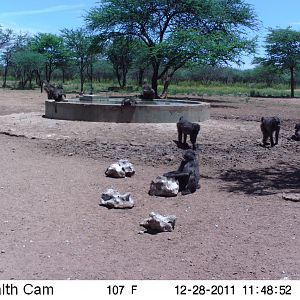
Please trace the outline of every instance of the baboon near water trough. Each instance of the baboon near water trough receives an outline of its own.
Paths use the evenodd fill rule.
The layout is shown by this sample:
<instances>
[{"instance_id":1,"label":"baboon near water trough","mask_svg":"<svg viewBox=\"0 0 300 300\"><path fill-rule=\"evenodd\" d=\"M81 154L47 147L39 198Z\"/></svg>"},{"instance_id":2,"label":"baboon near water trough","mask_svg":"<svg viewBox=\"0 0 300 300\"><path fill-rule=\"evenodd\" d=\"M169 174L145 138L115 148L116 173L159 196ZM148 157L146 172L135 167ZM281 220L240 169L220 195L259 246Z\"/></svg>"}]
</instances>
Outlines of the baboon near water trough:
<instances>
[{"instance_id":1,"label":"baboon near water trough","mask_svg":"<svg viewBox=\"0 0 300 300\"><path fill-rule=\"evenodd\" d=\"M63 100L63 97L67 97L66 96L64 92L63 87L60 85L56 86L51 84L47 81L43 81L43 88L46 92L48 97L48 99L52 99L58 102Z\"/></svg>"},{"instance_id":2,"label":"baboon near water trough","mask_svg":"<svg viewBox=\"0 0 300 300\"><path fill-rule=\"evenodd\" d=\"M188 148L183 155L183 159L177 171L174 171L163 174L164 177L177 179L179 183L179 191L184 195L188 194L193 193L200 188L200 180L199 163L196 152Z\"/></svg>"},{"instance_id":3,"label":"baboon near water trough","mask_svg":"<svg viewBox=\"0 0 300 300\"><path fill-rule=\"evenodd\" d=\"M136 101L135 97L126 97L128 98L124 98L121 102L121 106L135 106L137 105L137 101Z\"/></svg>"},{"instance_id":4,"label":"baboon near water trough","mask_svg":"<svg viewBox=\"0 0 300 300\"><path fill-rule=\"evenodd\" d=\"M270 139L271 147L278 144L278 142L280 127L281 122L278 116L275 117L262 117L261 120L261 129L263 136L263 146L265 146L268 144L267 140ZM273 134L275 131L275 142L274 144Z\"/></svg>"},{"instance_id":5,"label":"baboon near water trough","mask_svg":"<svg viewBox=\"0 0 300 300\"><path fill-rule=\"evenodd\" d=\"M155 92L152 88L147 82L148 81L144 81L143 87L143 91L141 97L142 99L149 100L153 100L155 97Z\"/></svg>"},{"instance_id":6,"label":"baboon near water trough","mask_svg":"<svg viewBox=\"0 0 300 300\"><path fill-rule=\"evenodd\" d=\"M178 142L182 144L186 144L187 136L188 135L190 135L190 140L192 144L194 151L196 148L196 142L197 136L200 130L200 125L196 123L192 123L184 119L183 116L181 116L177 124L178 138ZM183 136L183 140L182 142L182 138Z\"/></svg>"}]
</instances>

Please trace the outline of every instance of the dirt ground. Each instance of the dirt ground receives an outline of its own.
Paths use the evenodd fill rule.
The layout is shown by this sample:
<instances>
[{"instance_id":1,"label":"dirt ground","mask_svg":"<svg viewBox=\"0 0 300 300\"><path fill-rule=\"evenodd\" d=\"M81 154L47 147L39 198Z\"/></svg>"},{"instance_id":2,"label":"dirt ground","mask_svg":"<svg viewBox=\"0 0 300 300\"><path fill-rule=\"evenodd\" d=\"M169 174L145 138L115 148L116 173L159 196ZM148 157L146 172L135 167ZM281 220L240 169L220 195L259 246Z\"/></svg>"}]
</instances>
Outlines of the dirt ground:
<instances>
[{"instance_id":1,"label":"dirt ground","mask_svg":"<svg viewBox=\"0 0 300 300\"><path fill-rule=\"evenodd\" d=\"M293 133L295 123L300 123L300 99L267 99L224 97L208 97L204 100L211 103L211 119L202 123L198 141L201 178L201 189L194 194L172 198L152 197L148 195L151 180L165 172L175 170L180 162L183 149L176 148L176 124L124 124L83 122L43 119L45 95L35 91L14 91L1 89L0 94L0 162L1 166L0 187L0 279L284 279L300 279L300 203L282 199L282 193L300 193L300 162L299 157L300 143L288 139ZM138 224L153 211L163 214L175 214L177 219L174 231L170 233L150 234L138 234L142 228ZM136 204L132 210L110 210L99 206L100 193L110 187L124 192L131 192ZM271 149L261 147L260 117L278 115L282 120L279 145ZM119 158L128 158L134 165L137 173L132 178L118 179L107 178L104 174L105 169Z\"/></svg>"}]
</instances>

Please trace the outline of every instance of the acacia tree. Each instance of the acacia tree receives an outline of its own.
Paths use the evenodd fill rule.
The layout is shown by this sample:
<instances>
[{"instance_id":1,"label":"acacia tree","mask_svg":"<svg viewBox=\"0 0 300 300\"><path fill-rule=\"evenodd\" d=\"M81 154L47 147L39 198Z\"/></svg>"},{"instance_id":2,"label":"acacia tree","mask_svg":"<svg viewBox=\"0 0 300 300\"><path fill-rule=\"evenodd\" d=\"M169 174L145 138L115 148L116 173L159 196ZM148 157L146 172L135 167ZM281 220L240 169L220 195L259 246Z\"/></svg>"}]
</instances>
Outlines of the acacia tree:
<instances>
[{"instance_id":1,"label":"acacia tree","mask_svg":"<svg viewBox=\"0 0 300 300\"><path fill-rule=\"evenodd\" d=\"M10 42L13 32L11 29L2 29L1 24L0 26L0 49L1 49Z\"/></svg>"},{"instance_id":2,"label":"acacia tree","mask_svg":"<svg viewBox=\"0 0 300 300\"><path fill-rule=\"evenodd\" d=\"M217 64L221 62L238 61L242 51L252 52L254 47L253 40L247 38L247 30L255 28L256 24L255 14L251 6L242 0L103 0L98 7L92 8L86 16L87 25L105 39L110 39L117 35L132 36L139 39L146 45L152 69L152 87L155 91L157 97L158 80L165 79L165 91L174 73L188 62Z\"/></svg>"},{"instance_id":3,"label":"acacia tree","mask_svg":"<svg viewBox=\"0 0 300 300\"><path fill-rule=\"evenodd\" d=\"M9 39L4 47L1 57L1 59L4 65L4 71L3 82L2 87L5 88L6 86L8 71L12 63L12 58L14 53L23 49L26 47L29 39L28 35L26 33L22 33L16 34L12 31L11 30L9 37Z\"/></svg>"},{"instance_id":4,"label":"acacia tree","mask_svg":"<svg viewBox=\"0 0 300 300\"><path fill-rule=\"evenodd\" d=\"M46 57L45 66L45 72L46 80L50 82L52 75L53 71L58 68L61 62L65 55L66 50L64 46L63 39L55 34L45 33L39 33L32 39L30 47L32 51L40 53Z\"/></svg>"},{"instance_id":5,"label":"acacia tree","mask_svg":"<svg viewBox=\"0 0 300 300\"><path fill-rule=\"evenodd\" d=\"M11 52L7 50L10 48L10 47L12 43L14 34L13 35L13 31L10 29L3 30L0 25L0 50L3 49L1 55L1 60L4 64L4 79L2 87L6 87L6 81L9 63L11 56Z\"/></svg>"},{"instance_id":6,"label":"acacia tree","mask_svg":"<svg viewBox=\"0 0 300 300\"><path fill-rule=\"evenodd\" d=\"M15 76L19 81L19 88L24 89L28 83L29 89L32 89L32 80L37 74L41 72L41 70L44 66L46 61L46 57L39 53L30 50L29 49L18 51L12 54L12 65L15 71Z\"/></svg>"},{"instance_id":7,"label":"acacia tree","mask_svg":"<svg viewBox=\"0 0 300 300\"><path fill-rule=\"evenodd\" d=\"M264 58L256 58L253 63L259 63L265 66L273 66L278 70L282 72L289 69L290 75L290 85L291 97L293 98L295 94L295 82L294 78L295 70L297 66L300 62L300 32L293 30L289 27L285 29L272 29L271 27L265 41L266 57Z\"/></svg>"},{"instance_id":8,"label":"acacia tree","mask_svg":"<svg viewBox=\"0 0 300 300\"><path fill-rule=\"evenodd\" d=\"M106 52L108 58L112 64L113 68L119 84L121 88L125 87L127 83L127 76L128 72L134 61L134 57L136 52L137 43L133 40L131 38L127 38L122 36L117 36L119 37L114 38L111 44L107 48Z\"/></svg>"},{"instance_id":9,"label":"acacia tree","mask_svg":"<svg viewBox=\"0 0 300 300\"><path fill-rule=\"evenodd\" d=\"M97 51L97 47L94 47L93 38L86 29L82 28L77 29L65 29L61 30L64 41L67 47L71 53L71 57L75 60L76 64L78 64L80 76L80 91L83 92L84 88L84 83L86 79L86 76L89 66L92 66L93 58Z\"/></svg>"}]
</instances>

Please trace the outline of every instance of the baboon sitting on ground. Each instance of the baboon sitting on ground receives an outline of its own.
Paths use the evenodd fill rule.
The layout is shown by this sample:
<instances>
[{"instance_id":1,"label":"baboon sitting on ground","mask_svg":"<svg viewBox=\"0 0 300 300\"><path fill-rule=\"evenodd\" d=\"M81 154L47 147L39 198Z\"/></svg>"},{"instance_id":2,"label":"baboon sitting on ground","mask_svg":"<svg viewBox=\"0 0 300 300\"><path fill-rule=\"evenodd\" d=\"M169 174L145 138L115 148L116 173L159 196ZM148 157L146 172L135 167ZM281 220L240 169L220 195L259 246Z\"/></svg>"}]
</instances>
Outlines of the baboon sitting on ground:
<instances>
[{"instance_id":1,"label":"baboon sitting on ground","mask_svg":"<svg viewBox=\"0 0 300 300\"><path fill-rule=\"evenodd\" d=\"M199 184L200 179L199 164L196 152L188 148L183 155L183 159L177 171L174 171L163 174L164 177L177 179L179 183L179 191L184 195L188 194L193 193L200 188L200 182Z\"/></svg>"},{"instance_id":2,"label":"baboon sitting on ground","mask_svg":"<svg viewBox=\"0 0 300 300\"><path fill-rule=\"evenodd\" d=\"M291 138L296 141L300 141L300 123L299 123L295 125L295 133Z\"/></svg>"}]
</instances>

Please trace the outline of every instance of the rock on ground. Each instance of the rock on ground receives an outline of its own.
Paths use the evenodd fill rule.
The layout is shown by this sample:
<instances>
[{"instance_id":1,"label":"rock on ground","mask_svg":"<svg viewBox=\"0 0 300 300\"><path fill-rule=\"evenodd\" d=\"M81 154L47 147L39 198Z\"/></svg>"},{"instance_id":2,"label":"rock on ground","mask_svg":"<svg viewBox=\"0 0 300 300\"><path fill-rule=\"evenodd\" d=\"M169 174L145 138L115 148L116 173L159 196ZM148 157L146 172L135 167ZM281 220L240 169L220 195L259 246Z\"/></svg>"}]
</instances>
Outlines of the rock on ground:
<instances>
[{"instance_id":1,"label":"rock on ground","mask_svg":"<svg viewBox=\"0 0 300 300\"><path fill-rule=\"evenodd\" d=\"M179 189L179 185L178 181L173 178L168 178L164 176L159 176L154 180L152 181L150 186L149 195L154 196L152 195L159 196L170 197L177 196Z\"/></svg>"},{"instance_id":2,"label":"rock on ground","mask_svg":"<svg viewBox=\"0 0 300 300\"><path fill-rule=\"evenodd\" d=\"M161 232L169 232L173 231L175 226L176 216L174 215L161 215L157 213L153 212L149 213L150 218L145 219L144 221L140 223L141 226L145 228L148 232L152 232L156 233Z\"/></svg>"},{"instance_id":3,"label":"rock on ground","mask_svg":"<svg viewBox=\"0 0 300 300\"><path fill-rule=\"evenodd\" d=\"M131 177L132 176L135 174L135 170L133 166L129 161L125 159L121 159L116 163L114 163L108 167L105 173L108 177L119 178Z\"/></svg>"},{"instance_id":4,"label":"rock on ground","mask_svg":"<svg viewBox=\"0 0 300 300\"><path fill-rule=\"evenodd\" d=\"M132 208L134 205L134 201L132 198L130 193L121 194L117 191L112 189L107 189L106 191L101 194L100 203L100 205L105 206L109 208Z\"/></svg>"}]
</instances>

